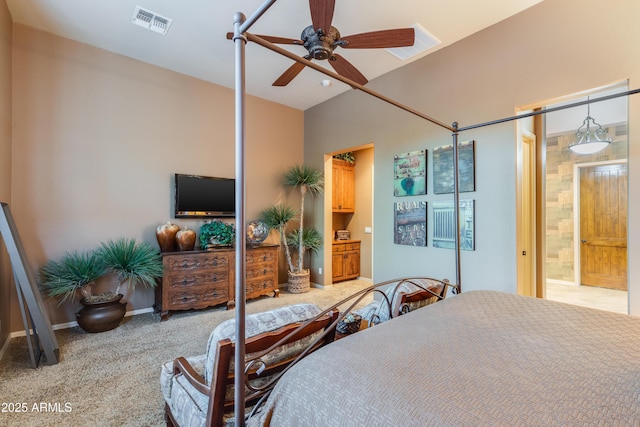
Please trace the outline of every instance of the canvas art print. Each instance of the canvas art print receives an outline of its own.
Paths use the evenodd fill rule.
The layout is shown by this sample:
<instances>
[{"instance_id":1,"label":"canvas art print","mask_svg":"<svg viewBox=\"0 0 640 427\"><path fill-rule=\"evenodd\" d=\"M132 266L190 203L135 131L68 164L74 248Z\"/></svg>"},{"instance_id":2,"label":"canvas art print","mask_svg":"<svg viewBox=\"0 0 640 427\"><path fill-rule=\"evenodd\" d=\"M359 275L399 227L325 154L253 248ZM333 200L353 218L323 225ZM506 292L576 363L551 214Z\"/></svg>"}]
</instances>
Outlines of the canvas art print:
<instances>
[{"instance_id":1,"label":"canvas art print","mask_svg":"<svg viewBox=\"0 0 640 427\"><path fill-rule=\"evenodd\" d=\"M454 192L453 146L453 144L448 145L435 148L433 154L433 185L435 194L445 194ZM459 192L470 192L475 191L475 159L474 140L458 142L458 169L459 173L458 178L459 188Z\"/></svg>"},{"instance_id":2,"label":"canvas art print","mask_svg":"<svg viewBox=\"0 0 640 427\"><path fill-rule=\"evenodd\" d=\"M394 223L395 221L394 243L397 244L415 246L427 246L427 224L426 219L427 205L427 201L416 201L414 202L404 202L394 203Z\"/></svg>"},{"instance_id":3,"label":"canvas art print","mask_svg":"<svg viewBox=\"0 0 640 427\"><path fill-rule=\"evenodd\" d=\"M451 249L455 248L455 213L453 201L448 201L444 202L434 202L433 207L433 246L440 248L447 248ZM474 200L459 200L460 232L460 250L475 250L475 237L474 233L475 223Z\"/></svg>"},{"instance_id":4,"label":"canvas art print","mask_svg":"<svg viewBox=\"0 0 640 427\"><path fill-rule=\"evenodd\" d=\"M422 195L426 194L426 160L427 150L420 150L394 156L394 196L403 196Z\"/></svg>"}]
</instances>

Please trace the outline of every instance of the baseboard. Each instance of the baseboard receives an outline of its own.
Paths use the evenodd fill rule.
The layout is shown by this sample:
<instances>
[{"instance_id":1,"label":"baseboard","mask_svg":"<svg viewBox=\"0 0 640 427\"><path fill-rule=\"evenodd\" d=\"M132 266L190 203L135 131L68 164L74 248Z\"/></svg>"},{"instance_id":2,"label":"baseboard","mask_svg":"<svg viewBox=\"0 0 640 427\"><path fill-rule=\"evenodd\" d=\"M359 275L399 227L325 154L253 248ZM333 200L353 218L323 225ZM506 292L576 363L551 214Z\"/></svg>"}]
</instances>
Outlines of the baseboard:
<instances>
[{"instance_id":1,"label":"baseboard","mask_svg":"<svg viewBox=\"0 0 640 427\"><path fill-rule=\"evenodd\" d=\"M56 324L52 325L52 330L59 330L72 328L78 326L78 324L75 320L71 322ZM152 306L147 308L129 311L125 312L125 317L129 317L131 316L153 312ZM23 330L21 331L17 331L10 334L9 340L17 337L26 336L26 332ZM32 333L31 329L29 333Z\"/></svg>"}]
</instances>

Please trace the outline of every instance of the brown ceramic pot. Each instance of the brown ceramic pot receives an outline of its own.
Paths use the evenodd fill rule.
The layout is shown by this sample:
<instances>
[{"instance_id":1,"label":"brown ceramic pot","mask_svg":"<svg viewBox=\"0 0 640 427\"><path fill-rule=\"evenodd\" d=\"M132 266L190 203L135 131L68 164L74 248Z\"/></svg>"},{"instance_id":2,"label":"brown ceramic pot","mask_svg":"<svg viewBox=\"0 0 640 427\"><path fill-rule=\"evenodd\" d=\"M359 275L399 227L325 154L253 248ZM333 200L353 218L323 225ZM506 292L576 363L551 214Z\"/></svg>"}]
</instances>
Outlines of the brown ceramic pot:
<instances>
[{"instance_id":1,"label":"brown ceramic pot","mask_svg":"<svg viewBox=\"0 0 640 427\"><path fill-rule=\"evenodd\" d=\"M176 235L180 228L179 226L168 221L167 223L157 227L156 232L156 237L159 245L162 252L169 252L176 251L177 244L176 239Z\"/></svg>"},{"instance_id":2,"label":"brown ceramic pot","mask_svg":"<svg viewBox=\"0 0 640 427\"><path fill-rule=\"evenodd\" d=\"M119 301L123 298L123 294L119 294L111 300L98 302L87 302L85 298L81 300L83 307L80 311L76 313L76 319L80 327L87 332L93 333L102 332L114 329L118 326L124 317L127 304Z\"/></svg>"},{"instance_id":3,"label":"brown ceramic pot","mask_svg":"<svg viewBox=\"0 0 640 427\"><path fill-rule=\"evenodd\" d=\"M196 240L196 232L186 227L185 228L177 232L175 237L178 249L178 250L183 251L191 251L194 249Z\"/></svg>"}]
</instances>

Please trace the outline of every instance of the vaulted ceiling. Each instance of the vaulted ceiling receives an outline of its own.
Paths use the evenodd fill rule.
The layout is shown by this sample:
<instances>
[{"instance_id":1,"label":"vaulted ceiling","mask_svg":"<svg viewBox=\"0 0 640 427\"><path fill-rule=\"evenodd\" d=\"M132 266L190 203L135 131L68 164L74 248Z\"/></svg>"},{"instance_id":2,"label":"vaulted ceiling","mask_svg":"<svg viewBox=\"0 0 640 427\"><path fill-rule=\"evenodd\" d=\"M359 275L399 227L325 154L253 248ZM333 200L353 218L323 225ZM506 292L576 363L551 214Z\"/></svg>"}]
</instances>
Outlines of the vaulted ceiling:
<instances>
[{"instance_id":1,"label":"vaulted ceiling","mask_svg":"<svg viewBox=\"0 0 640 427\"><path fill-rule=\"evenodd\" d=\"M249 17L263 4L261 0L5 0L15 22L230 88L234 87L234 44L224 36L233 30L233 18L237 11ZM522 11L543 0L336 0L332 25L339 29L343 36L379 30L410 27L417 24L440 43L403 61L384 49L345 49L339 53L370 80L418 59ZM320 83L328 77L307 67L286 87L275 87L271 84L295 61L250 42L247 46L246 85L249 94L304 110L350 89L347 85L335 80L325 87ZM307 0L279 0L248 31L257 34L299 39L303 29L312 23ZM165 35L135 25L132 21L137 5L171 21ZM288 50L302 57L307 53L302 46L283 45ZM314 61L325 66L327 61Z\"/></svg>"}]
</instances>

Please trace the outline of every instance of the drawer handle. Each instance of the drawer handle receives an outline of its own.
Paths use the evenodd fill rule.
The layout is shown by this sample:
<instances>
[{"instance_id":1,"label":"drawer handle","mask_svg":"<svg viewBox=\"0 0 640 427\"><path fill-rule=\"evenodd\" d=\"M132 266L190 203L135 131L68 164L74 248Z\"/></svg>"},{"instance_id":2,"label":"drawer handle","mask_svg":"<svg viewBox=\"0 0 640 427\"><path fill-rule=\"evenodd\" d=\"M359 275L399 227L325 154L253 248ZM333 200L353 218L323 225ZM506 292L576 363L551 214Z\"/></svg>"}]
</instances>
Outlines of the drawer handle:
<instances>
[{"instance_id":1,"label":"drawer handle","mask_svg":"<svg viewBox=\"0 0 640 427\"><path fill-rule=\"evenodd\" d=\"M267 270L266 267L263 271L263 274L267 274Z\"/></svg>"},{"instance_id":2,"label":"drawer handle","mask_svg":"<svg viewBox=\"0 0 640 427\"><path fill-rule=\"evenodd\" d=\"M182 296L182 301L185 302L188 300L187 296L185 295Z\"/></svg>"},{"instance_id":3,"label":"drawer handle","mask_svg":"<svg viewBox=\"0 0 640 427\"><path fill-rule=\"evenodd\" d=\"M212 264L214 267L218 265L218 260L216 259L215 258L212 262Z\"/></svg>"},{"instance_id":4,"label":"drawer handle","mask_svg":"<svg viewBox=\"0 0 640 427\"><path fill-rule=\"evenodd\" d=\"M217 275L213 275L212 277L212 281L215 282L217 282L218 278Z\"/></svg>"},{"instance_id":5,"label":"drawer handle","mask_svg":"<svg viewBox=\"0 0 640 427\"><path fill-rule=\"evenodd\" d=\"M267 259L266 253L263 257L263 261L266 261Z\"/></svg>"}]
</instances>

